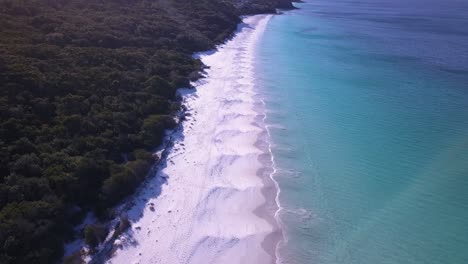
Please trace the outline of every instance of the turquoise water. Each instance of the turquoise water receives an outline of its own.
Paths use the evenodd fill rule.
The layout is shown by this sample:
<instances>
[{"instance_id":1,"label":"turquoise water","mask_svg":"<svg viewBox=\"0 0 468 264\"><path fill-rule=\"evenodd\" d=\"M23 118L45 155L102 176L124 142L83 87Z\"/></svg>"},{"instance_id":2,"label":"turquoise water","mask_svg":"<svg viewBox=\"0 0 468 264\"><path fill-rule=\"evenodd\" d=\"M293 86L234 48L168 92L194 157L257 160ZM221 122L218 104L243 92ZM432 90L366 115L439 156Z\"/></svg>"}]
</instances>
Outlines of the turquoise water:
<instances>
[{"instance_id":1,"label":"turquoise water","mask_svg":"<svg viewBox=\"0 0 468 264\"><path fill-rule=\"evenodd\" d=\"M333 263L360 264L393 263L397 264L416 263L468 263L468 26L468 5L463 1L409 1L365 0L357 2L317 0L298 5L302 9L272 18L259 45L257 61L259 82L265 97L268 111L267 120L270 130L277 170L275 177L281 189L279 198L282 209L279 215L287 238L278 250L283 263Z\"/></svg>"}]
</instances>

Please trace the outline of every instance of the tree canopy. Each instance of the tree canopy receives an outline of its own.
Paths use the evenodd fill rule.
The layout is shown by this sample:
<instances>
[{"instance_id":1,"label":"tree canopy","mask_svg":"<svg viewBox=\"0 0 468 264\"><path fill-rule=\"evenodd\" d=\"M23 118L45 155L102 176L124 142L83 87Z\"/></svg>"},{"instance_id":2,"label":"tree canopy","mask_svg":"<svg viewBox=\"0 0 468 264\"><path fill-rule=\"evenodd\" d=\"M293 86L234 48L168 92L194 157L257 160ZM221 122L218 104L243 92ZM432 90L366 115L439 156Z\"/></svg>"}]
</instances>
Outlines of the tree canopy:
<instances>
[{"instance_id":1,"label":"tree canopy","mask_svg":"<svg viewBox=\"0 0 468 264\"><path fill-rule=\"evenodd\" d=\"M72 225L88 210L93 210L99 217L105 217L109 209L134 190L143 179L154 162L150 151L160 144L165 130L174 127L173 113L181 107L176 99L176 88L189 86L191 77L196 77L203 64L191 56L193 52L212 48L232 33L239 21L237 12L229 3L218 0L0 0L0 245L0 263L52 263L62 256L64 241L72 235ZM86 238L97 244L95 229L88 229Z\"/></svg>"}]
</instances>

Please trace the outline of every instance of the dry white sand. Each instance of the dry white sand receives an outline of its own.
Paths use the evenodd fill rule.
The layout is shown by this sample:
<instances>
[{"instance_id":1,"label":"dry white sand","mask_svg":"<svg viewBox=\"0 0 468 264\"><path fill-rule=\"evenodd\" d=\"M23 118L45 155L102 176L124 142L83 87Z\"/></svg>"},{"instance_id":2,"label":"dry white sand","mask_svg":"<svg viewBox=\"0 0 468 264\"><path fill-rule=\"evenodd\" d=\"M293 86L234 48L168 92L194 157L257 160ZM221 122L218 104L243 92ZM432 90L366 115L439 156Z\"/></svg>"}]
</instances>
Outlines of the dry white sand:
<instances>
[{"instance_id":1,"label":"dry white sand","mask_svg":"<svg viewBox=\"0 0 468 264\"><path fill-rule=\"evenodd\" d=\"M184 99L190 115L183 125L183 129L175 138L175 144L169 155L166 166L145 186L132 209L128 212L132 228L115 243L122 245L108 262L117 264L150 263L174 264L179 263L274 263L277 240L279 234L274 219L276 190L270 178L268 146L263 139L265 134L254 85L254 56L256 43L271 16L260 15L245 18L234 38L213 52L199 54L203 62L210 67L207 71L207 78L198 82L194 91L185 90Z\"/></svg>"}]
</instances>

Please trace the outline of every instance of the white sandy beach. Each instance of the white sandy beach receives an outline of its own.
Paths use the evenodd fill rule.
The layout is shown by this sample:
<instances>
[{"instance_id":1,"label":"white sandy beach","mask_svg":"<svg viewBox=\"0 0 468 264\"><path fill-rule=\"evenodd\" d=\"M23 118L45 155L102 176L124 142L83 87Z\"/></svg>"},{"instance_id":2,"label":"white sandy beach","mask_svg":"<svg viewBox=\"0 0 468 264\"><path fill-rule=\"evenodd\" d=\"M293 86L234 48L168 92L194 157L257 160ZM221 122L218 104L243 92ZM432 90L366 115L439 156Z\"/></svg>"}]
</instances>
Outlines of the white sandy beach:
<instances>
[{"instance_id":1,"label":"white sandy beach","mask_svg":"<svg viewBox=\"0 0 468 264\"><path fill-rule=\"evenodd\" d=\"M275 263L275 249L279 233L274 219L276 190L269 176L269 153L264 140L265 132L262 124L261 107L256 98L253 74L255 46L269 19L269 14L245 18L236 36L214 52L208 52L199 56L208 67L206 79L201 80L192 91L185 91L184 100L190 115L184 123L182 131L176 136L175 144L168 157L167 164L144 188L136 199L136 204L128 213L133 226L117 243L122 245L108 262L116 264L151 263L175 264L180 263Z\"/></svg>"}]
</instances>

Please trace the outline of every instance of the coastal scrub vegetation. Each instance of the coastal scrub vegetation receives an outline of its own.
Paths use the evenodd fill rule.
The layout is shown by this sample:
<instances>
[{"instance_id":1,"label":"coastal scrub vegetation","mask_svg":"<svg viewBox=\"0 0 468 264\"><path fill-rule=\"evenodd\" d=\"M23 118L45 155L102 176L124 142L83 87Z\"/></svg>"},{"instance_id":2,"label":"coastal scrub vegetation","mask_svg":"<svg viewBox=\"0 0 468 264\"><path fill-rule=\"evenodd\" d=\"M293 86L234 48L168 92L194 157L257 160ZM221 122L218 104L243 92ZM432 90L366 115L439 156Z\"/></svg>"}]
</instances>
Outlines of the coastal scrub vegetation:
<instances>
[{"instance_id":1,"label":"coastal scrub vegetation","mask_svg":"<svg viewBox=\"0 0 468 264\"><path fill-rule=\"evenodd\" d=\"M154 161L151 150L160 144L165 130L175 127L173 116L180 106L176 99L176 88L190 86L190 80L196 79L203 64L190 56L193 52L212 48L231 34L239 21L236 9L230 4L219 0L0 0L0 226L0 263L54 263L62 257L64 241L71 239L73 227L91 209L100 218L109 217L109 209L133 191L144 178ZM94 246L102 240L104 230L98 226L88 226L84 235L87 242Z\"/></svg>"}]
</instances>

